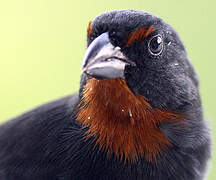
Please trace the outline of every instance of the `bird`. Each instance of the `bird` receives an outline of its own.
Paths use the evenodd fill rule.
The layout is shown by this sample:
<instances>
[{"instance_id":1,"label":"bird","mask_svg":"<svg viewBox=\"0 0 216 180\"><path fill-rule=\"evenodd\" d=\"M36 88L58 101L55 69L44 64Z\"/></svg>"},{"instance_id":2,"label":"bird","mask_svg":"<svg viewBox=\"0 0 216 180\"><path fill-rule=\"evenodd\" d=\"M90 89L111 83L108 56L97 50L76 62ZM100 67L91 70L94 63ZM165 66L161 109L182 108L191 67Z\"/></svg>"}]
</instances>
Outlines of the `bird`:
<instances>
[{"instance_id":1,"label":"bird","mask_svg":"<svg viewBox=\"0 0 216 180\"><path fill-rule=\"evenodd\" d=\"M0 180L7 180L174 180L201 180L205 178L208 164L211 154L211 139L209 127L203 117L203 110L199 90L199 80L185 47L176 30L159 17L142 10L115 10L103 13L88 23L87 30L87 47L82 60L82 69L79 92L48 103L31 110L0 125Z\"/></svg>"}]
</instances>

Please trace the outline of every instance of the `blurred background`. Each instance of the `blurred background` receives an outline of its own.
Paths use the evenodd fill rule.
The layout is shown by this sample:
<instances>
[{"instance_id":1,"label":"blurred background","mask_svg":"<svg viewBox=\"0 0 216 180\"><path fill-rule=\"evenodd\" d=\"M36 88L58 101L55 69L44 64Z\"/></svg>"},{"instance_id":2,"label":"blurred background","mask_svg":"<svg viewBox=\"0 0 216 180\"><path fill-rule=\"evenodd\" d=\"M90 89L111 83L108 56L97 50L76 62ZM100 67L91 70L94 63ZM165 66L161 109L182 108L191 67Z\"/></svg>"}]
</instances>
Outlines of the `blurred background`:
<instances>
[{"instance_id":1,"label":"blurred background","mask_svg":"<svg viewBox=\"0 0 216 180\"><path fill-rule=\"evenodd\" d=\"M11 0L5 1L1 0L0 5L0 110L0 122L3 122L23 112L46 102L72 93L78 91L81 71L81 63L86 44L86 32L88 22L101 13L107 11L117 9L139 9L147 11L159 16L169 23L177 30L185 44L189 55L199 75L201 84L201 94L204 107L205 118L208 122L212 130L212 136L216 140L216 119L215 100L216 85L215 80L216 76L216 72L215 68L216 64L215 44L216 40L216 22L215 24L216 14L215 9L216 1L212 0L199 1L177 0L118 0L110 0L106 1L96 0L86 1L82 0L78 1L64 0ZM213 150L213 156L209 170L208 180L212 180L216 179L214 172L216 169L216 151Z\"/></svg>"}]
</instances>

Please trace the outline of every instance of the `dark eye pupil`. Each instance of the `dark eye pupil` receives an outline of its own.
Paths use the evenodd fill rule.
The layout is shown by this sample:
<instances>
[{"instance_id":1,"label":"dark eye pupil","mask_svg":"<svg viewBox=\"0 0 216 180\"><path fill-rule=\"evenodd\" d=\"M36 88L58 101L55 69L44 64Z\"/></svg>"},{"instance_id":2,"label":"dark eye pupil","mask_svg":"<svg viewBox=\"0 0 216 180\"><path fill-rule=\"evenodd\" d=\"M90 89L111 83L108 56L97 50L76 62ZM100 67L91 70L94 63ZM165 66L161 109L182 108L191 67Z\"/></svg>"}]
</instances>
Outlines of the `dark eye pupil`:
<instances>
[{"instance_id":1,"label":"dark eye pupil","mask_svg":"<svg viewBox=\"0 0 216 180\"><path fill-rule=\"evenodd\" d=\"M163 48L163 42L161 37L159 36L155 36L157 37L153 37L150 41L149 48L151 53L155 55L159 54L162 50Z\"/></svg>"}]
</instances>

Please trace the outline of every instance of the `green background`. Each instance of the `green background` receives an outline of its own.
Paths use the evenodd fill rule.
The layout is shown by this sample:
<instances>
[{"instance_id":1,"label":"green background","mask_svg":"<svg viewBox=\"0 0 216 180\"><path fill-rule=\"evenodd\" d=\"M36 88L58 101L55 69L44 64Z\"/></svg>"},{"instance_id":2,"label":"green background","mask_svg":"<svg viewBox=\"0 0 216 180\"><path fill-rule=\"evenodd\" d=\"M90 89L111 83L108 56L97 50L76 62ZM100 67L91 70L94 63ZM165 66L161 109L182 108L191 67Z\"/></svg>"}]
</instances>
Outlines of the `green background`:
<instances>
[{"instance_id":1,"label":"green background","mask_svg":"<svg viewBox=\"0 0 216 180\"><path fill-rule=\"evenodd\" d=\"M86 30L88 22L101 13L107 11L117 9L142 9L157 15L161 17L174 27L179 33L187 48L190 57L199 75L201 83L201 94L204 107L205 118L209 123L212 130L214 139L216 138L216 130L215 123L216 119L215 100L216 82L215 84L216 72L215 68L216 64L215 52L216 34L216 24L215 20L216 16L215 10L216 4L214 0L206 0L201 1L195 0L129 0L110 0L106 1L96 0L83 1L61 0L0 0L0 121L3 122L23 112L46 102L72 93L78 90L81 71L81 62L85 50L86 40ZM216 164L215 151L213 151L213 159L210 164L208 180L212 180L216 179L214 172L216 169Z\"/></svg>"}]
</instances>

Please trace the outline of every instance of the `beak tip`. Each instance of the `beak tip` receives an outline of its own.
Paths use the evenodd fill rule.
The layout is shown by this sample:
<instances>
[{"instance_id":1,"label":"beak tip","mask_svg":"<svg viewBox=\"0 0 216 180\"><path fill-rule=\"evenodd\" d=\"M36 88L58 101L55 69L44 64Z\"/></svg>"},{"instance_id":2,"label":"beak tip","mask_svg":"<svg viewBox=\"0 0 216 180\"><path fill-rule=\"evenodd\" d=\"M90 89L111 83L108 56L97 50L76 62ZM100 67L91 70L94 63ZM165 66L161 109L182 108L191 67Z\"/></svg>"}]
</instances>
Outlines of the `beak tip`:
<instances>
[{"instance_id":1,"label":"beak tip","mask_svg":"<svg viewBox=\"0 0 216 180\"><path fill-rule=\"evenodd\" d=\"M82 73L85 73L87 75L91 75L91 73L88 69L87 67L82 67Z\"/></svg>"}]
</instances>

